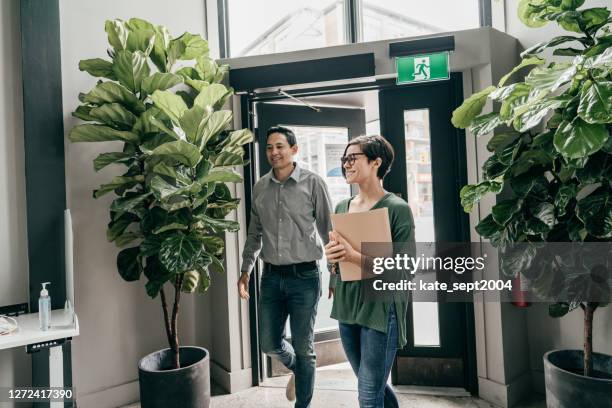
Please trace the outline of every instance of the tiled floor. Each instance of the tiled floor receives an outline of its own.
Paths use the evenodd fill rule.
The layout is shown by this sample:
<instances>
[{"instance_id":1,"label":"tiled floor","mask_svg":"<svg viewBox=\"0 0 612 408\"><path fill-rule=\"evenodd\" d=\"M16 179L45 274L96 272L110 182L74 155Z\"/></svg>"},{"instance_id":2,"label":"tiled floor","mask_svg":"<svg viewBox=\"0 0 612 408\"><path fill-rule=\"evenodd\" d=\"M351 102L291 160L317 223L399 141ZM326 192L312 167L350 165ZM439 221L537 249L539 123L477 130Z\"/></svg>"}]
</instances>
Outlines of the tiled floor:
<instances>
[{"instance_id":1,"label":"tiled floor","mask_svg":"<svg viewBox=\"0 0 612 408\"><path fill-rule=\"evenodd\" d=\"M356 386L356 380L347 363L317 370L315 390L312 406L314 408L358 408ZM232 394L216 395L212 398L211 408L290 408L294 405L285 399L285 386L289 377L277 377L268 380L261 386L255 387ZM465 391L457 389L418 389L400 386L396 389L401 408L494 408L494 406L480 399L469 396ZM545 408L545 404L541 397L535 396L533 400L516 408ZM139 408L138 404L125 408ZM214 389L212 394L217 394Z\"/></svg>"}]
</instances>

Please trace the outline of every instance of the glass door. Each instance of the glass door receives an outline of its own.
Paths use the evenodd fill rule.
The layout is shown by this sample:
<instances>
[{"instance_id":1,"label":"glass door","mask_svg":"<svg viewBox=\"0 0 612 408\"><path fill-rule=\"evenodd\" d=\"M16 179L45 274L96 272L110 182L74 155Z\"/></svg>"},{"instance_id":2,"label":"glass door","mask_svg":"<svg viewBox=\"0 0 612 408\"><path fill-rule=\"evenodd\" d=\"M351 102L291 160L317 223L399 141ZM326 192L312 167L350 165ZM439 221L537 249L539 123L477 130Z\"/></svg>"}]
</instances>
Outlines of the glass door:
<instances>
[{"instance_id":1,"label":"glass door","mask_svg":"<svg viewBox=\"0 0 612 408\"><path fill-rule=\"evenodd\" d=\"M394 147L396 154L395 164L385 180L385 186L388 190L400 194L410 204L415 220L415 235L418 249L419 243L462 242L469 240L468 219L461 209L458 190L466 183L465 143L450 122L452 112L461 100L461 77L453 74L450 80L430 83L397 87L380 91L379 100L382 133ZM473 344L473 334L471 304L446 302L440 295L437 302L411 302L407 315L407 331L408 343L405 348L399 351L394 366L392 379L394 384L459 387L473 389L475 385L474 354L469 352ZM437 273L430 273L420 279L434 281L438 279Z\"/></svg>"},{"instance_id":2,"label":"glass door","mask_svg":"<svg viewBox=\"0 0 612 408\"><path fill-rule=\"evenodd\" d=\"M299 149L295 159L299 165L318 174L325 180L330 193L333 209L338 202L351 194L350 186L346 184L341 171L340 159L348 141L352 138L365 133L365 113L364 109L327 107L320 106L312 108L305 106L275 103L260 103L256 104L259 177L271 171L265 155L266 139L266 132L270 127L280 125L292 129L296 136ZM346 361L339 339L338 322L330 318L332 300L327 298L327 290L329 283L329 274L324 258L320 263L322 274L322 296L318 304L317 315L315 322L315 350L317 354L317 367ZM283 366L275 360L267 359L267 375L272 376L283 374L287 372ZM292 337L287 323L285 333L287 338Z\"/></svg>"}]
</instances>

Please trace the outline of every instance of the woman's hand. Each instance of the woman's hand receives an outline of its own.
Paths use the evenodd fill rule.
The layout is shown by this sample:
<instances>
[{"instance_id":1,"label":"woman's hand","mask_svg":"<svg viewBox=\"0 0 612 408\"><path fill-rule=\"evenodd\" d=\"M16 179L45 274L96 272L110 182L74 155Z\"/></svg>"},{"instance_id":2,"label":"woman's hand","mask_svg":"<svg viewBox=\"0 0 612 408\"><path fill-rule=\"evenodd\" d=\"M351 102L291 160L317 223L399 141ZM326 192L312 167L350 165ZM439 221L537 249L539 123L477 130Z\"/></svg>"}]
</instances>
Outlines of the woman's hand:
<instances>
[{"instance_id":1,"label":"woman's hand","mask_svg":"<svg viewBox=\"0 0 612 408\"><path fill-rule=\"evenodd\" d=\"M332 263L341 262L350 262L361 266L361 254L352 247L344 237L335 231L329 231L329 242L325 247L325 254L328 262Z\"/></svg>"}]
</instances>

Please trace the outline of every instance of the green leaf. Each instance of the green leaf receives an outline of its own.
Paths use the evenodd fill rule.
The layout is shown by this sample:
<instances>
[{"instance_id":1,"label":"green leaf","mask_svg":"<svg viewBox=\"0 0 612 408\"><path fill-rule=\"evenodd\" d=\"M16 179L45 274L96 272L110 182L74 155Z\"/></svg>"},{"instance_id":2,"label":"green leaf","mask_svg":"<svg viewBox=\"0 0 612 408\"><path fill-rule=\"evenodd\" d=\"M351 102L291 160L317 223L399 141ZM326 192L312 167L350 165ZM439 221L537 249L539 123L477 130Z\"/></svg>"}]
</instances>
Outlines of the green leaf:
<instances>
[{"instance_id":1,"label":"green leaf","mask_svg":"<svg viewBox=\"0 0 612 408\"><path fill-rule=\"evenodd\" d=\"M225 152L221 152L215 159L214 163L215 167L224 167L240 165L244 163L242 156L234 153Z\"/></svg>"},{"instance_id":2,"label":"green leaf","mask_svg":"<svg viewBox=\"0 0 612 408\"><path fill-rule=\"evenodd\" d=\"M488 180L474 185L467 185L462 188L460 192L461 203L464 209L464 211L468 213L471 212L474 205L476 203L485 195L490 192L497 194L501 191L503 184L499 181L492 180Z\"/></svg>"},{"instance_id":3,"label":"green leaf","mask_svg":"<svg viewBox=\"0 0 612 408\"><path fill-rule=\"evenodd\" d=\"M553 156L547 152L543 150L537 149L539 150L531 150L523 152L518 158L515 162L512 167L514 176L518 176L528 171L531 167L539 165L544 165L549 163L553 161Z\"/></svg>"},{"instance_id":4,"label":"green leaf","mask_svg":"<svg viewBox=\"0 0 612 408\"><path fill-rule=\"evenodd\" d=\"M206 109L212 109L219 105L223 102L232 94L232 90L228 90L224 85L220 84L211 84L208 86L204 87L195 99L194 104Z\"/></svg>"},{"instance_id":5,"label":"green leaf","mask_svg":"<svg viewBox=\"0 0 612 408\"><path fill-rule=\"evenodd\" d=\"M104 82L99 84L87 94L83 96L83 102L95 105L101 105L105 103L119 103L134 113L138 114L145 111L144 105L134 94L124 87L113 82Z\"/></svg>"},{"instance_id":6,"label":"green leaf","mask_svg":"<svg viewBox=\"0 0 612 408\"><path fill-rule=\"evenodd\" d=\"M134 223L139 221L138 217L132 214L128 213L122 213L118 218L114 219L109 222L107 231L106 235L109 242L112 242L124 233L128 226Z\"/></svg>"},{"instance_id":7,"label":"green leaf","mask_svg":"<svg viewBox=\"0 0 612 408\"><path fill-rule=\"evenodd\" d=\"M567 48L558 48L553 51L553 55L558 56L576 56L581 55L583 54L583 50L581 50L569 47L565 47Z\"/></svg>"},{"instance_id":8,"label":"green leaf","mask_svg":"<svg viewBox=\"0 0 612 408\"><path fill-rule=\"evenodd\" d=\"M200 143L201 149L205 147L208 141L215 136L221 131L225 129L230 123L232 119L232 112L228 110L220 110L212 113L209 119L206 123L202 135L202 139Z\"/></svg>"},{"instance_id":9,"label":"green leaf","mask_svg":"<svg viewBox=\"0 0 612 408\"><path fill-rule=\"evenodd\" d=\"M166 143L171 142L177 139L166 134L160 133L156 134L149 134L145 135L146 139L141 143L140 148L144 153L150 155L154 149Z\"/></svg>"},{"instance_id":10,"label":"green leaf","mask_svg":"<svg viewBox=\"0 0 612 408\"><path fill-rule=\"evenodd\" d=\"M199 183L195 183L187 185L181 185L177 186L169 183L159 176L154 176L151 180L150 184L153 191L157 199L161 200L165 200L169 198L177 195L181 195L185 194L190 193L196 194L201 189L201 185Z\"/></svg>"},{"instance_id":11,"label":"green leaf","mask_svg":"<svg viewBox=\"0 0 612 408\"><path fill-rule=\"evenodd\" d=\"M160 73L158 72L144 79L142 83L142 90L148 94L153 94L157 90L163 91L171 88L183 82L182 77L178 75L169 73Z\"/></svg>"},{"instance_id":12,"label":"green leaf","mask_svg":"<svg viewBox=\"0 0 612 408\"><path fill-rule=\"evenodd\" d=\"M606 49L600 54L591 56L584 61L584 67L589 68L597 68L603 66L608 66L608 67L612 66L612 47L608 44Z\"/></svg>"},{"instance_id":13,"label":"green leaf","mask_svg":"<svg viewBox=\"0 0 612 408\"><path fill-rule=\"evenodd\" d=\"M605 125L603 124L590 124L585 122L578 117L572 122L568 122L562 123L555 133L554 140L554 145L556 149L568 159L574 159L588 156L601 149L604 145L609 135Z\"/></svg>"},{"instance_id":14,"label":"green leaf","mask_svg":"<svg viewBox=\"0 0 612 408\"><path fill-rule=\"evenodd\" d=\"M505 200L498 203L492 208L492 214L494 221L498 224L502 226L506 225L521 208L522 208L523 200L519 199L512 199L510 200Z\"/></svg>"},{"instance_id":15,"label":"green leaf","mask_svg":"<svg viewBox=\"0 0 612 408\"><path fill-rule=\"evenodd\" d=\"M139 176L127 177L120 176L114 177L110 183L101 185L99 189L95 190L93 194L94 198L98 198L122 186L127 185L127 189L133 187L139 183L144 182L144 176L140 175Z\"/></svg>"},{"instance_id":16,"label":"green leaf","mask_svg":"<svg viewBox=\"0 0 612 408\"><path fill-rule=\"evenodd\" d=\"M150 28L146 28L132 29L128 35L126 49L132 52L140 51L148 57L153 49L155 41L155 32L152 26Z\"/></svg>"},{"instance_id":17,"label":"green leaf","mask_svg":"<svg viewBox=\"0 0 612 408\"><path fill-rule=\"evenodd\" d=\"M560 302L562 303L557 303L549 305L549 316L555 318L559 318L565 316L569 311L569 304L564 302Z\"/></svg>"},{"instance_id":18,"label":"green leaf","mask_svg":"<svg viewBox=\"0 0 612 408\"><path fill-rule=\"evenodd\" d=\"M224 142L224 146L242 146L248 143L251 143L254 139L253 133L248 129L241 129L234 131L230 132L229 136Z\"/></svg>"},{"instance_id":19,"label":"green leaf","mask_svg":"<svg viewBox=\"0 0 612 408\"><path fill-rule=\"evenodd\" d=\"M496 223L493 218L491 213L489 215L479 222L479 223L475 228L478 234L485 238L490 238L501 231L503 227Z\"/></svg>"},{"instance_id":20,"label":"green leaf","mask_svg":"<svg viewBox=\"0 0 612 408\"><path fill-rule=\"evenodd\" d=\"M593 124L603 124L612 122L612 81L598 82L600 83L588 81L582 89L580 99L580 103L578 109L578 114L585 122Z\"/></svg>"},{"instance_id":21,"label":"green leaf","mask_svg":"<svg viewBox=\"0 0 612 408\"><path fill-rule=\"evenodd\" d=\"M113 70L113 65L111 62L98 58L93 59L80 60L79 64L79 71L85 71L95 77L102 77L107 78L111 80L117 80L116 76Z\"/></svg>"},{"instance_id":22,"label":"green leaf","mask_svg":"<svg viewBox=\"0 0 612 408\"><path fill-rule=\"evenodd\" d=\"M495 152L500 151L507 146L517 139L520 136L516 133L500 133L494 135L487 144L487 149L491 152Z\"/></svg>"},{"instance_id":23,"label":"green leaf","mask_svg":"<svg viewBox=\"0 0 612 408\"><path fill-rule=\"evenodd\" d=\"M117 257L117 268L120 275L125 281L135 281L139 279L142 271L142 266L140 260L138 247L132 247L120 251Z\"/></svg>"},{"instance_id":24,"label":"green leaf","mask_svg":"<svg viewBox=\"0 0 612 408\"><path fill-rule=\"evenodd\" d=\"M570 201L576 197L576 185L563 185L559 190L555 196L554 205L556 209L558 217L563 217L566 213L566 208Z\"/></svg>"},{"instance_id":25,"label":"green leaf","mask_svg":"<svg viewBox=\"0 0 612 408\"><path fill-rule=\"evenodd\" d=\"M154 166L153 171L155 173L169 177L175 180L184 185L191 184L191 179L186 175L181 172L177 171L177 167L172 167L162 162Z\"/></svg>"},{"instance_id":26,"label":"green leaf","mask_svg":"<svg viewBox=\"0 0 612 408\"><path fill-rule=\"evenodd\" d=\"M90 112L92 108L93 107L85 105L81 105L77 107L77 108L71 115L75 117L85 121L97 121L97 119L91 116Z\"/></svg>"},{"instance_id":27,"label":"green leaf","mask_svg":"<svg viewBox=\"0 0 612 408\"><path fill-rule=\"evenodd\" d=\"M181 230L187 230L189 227L186 225L179 223L171 223L159 227L154 230L153 229L153 234L157 235L163 233L163 232Z\"/></svg>"},{"instance_id":28,"label":"green leaf","mask_svg":"<svg viewBox=\"0 0 612 408\"><path fill-rule=\"evenodd\" d=\"M547 202L543 202L538 204L533 208L531 210L532 215L539 220L544 224L550 229L556 224L555 212L555 208L553 204Z\"/></svg>"},{"instance_id":29,"label":"green leaf","mask_svg":"<svg viewBox=\"0 0 612 408\"><path fill-rule=\"evenodd\" d=\"M157 26L154 28L155 32L155 39L154 46L150 54L151 59L160 72L167 72L166 66L167 64L167 49L169 45L171 36L167 28L163 26Z\"/></svg>"},{"instance_id":30,"label":"green leaf","mask_svg":"<svg viewBox=\"0 0 612 408\"><path fill-rule=\"evenodd\" d=\"M177 233L167 238L162 242L159 254L159 258L163 266L170 272L175 274L179 274L193 269L200 256L202 249L202 244L194 234Z\"/></svg>"},{"instance_id":31,"label":"green leaf","mask_svg":"<svg viewBox=\"0 0 612 408\"><path fill-rule=\"evenodd\" d=\"M553 38L553 39L541 42L529 48L521 53L521 57L524 57L528 55L532 55L537 54L543 51L547 48L552 47L568 42L576 41L580 41L584 39L579 37L569 36L559 36Z\"/></svg>"},{"instance_id":32,"label":"green leaf","mask_svg":"<svg viewBox=\"0 0 612 408\"><path fill-rule=\"evenodd\" d=\"M189 142L182 140L175 141L166 143L154 149L151 154L153 156L167 156L172 158L189 167L195 167L202 157L198 148Z\"/></svg>"},{"instance_id":33,"label":"green leaf","mask_svg":"<svg viewBox=\"0 0 612 408\"><path fill-rule=\"evenodd\" d=\"M515 67L508 73L501 78L498 84L498 87L503 87L507 81L512 75L520 70L525 67L535 65L540 65L545 63L545 60L538 57L528 57L530 58L523 59L520 64Z\"/></svg>"},{"instance_id":34,"label":"green leaf","mask_svg":"<svg viewBox=\"0 0 612 408\"><path fill-rule=\"evenodd\" d=\"M189 109L181 97L169 91L161 91L157 90L150 96L155 105L159 108L177 125L179 125L179 118Z\"/></svg>"},{"instance_id":35,"label":"green leaf","mask_svg":"<svg viewBox=\"0 0 612 408\"><path fill-rule=\"evenodd\" d=\"M113 163L116 163L131 157L131 155L121 152L111 152L109 153L103 153L97 156L94 160L94 169L96 172Z\"/></svg>"},{"instance_id":36,"label":"green leaf","mask_svg":"<svg viewBox=\"0 0 612 408\"><path fill-rule=\"evenodd\" d=\"M576 9L584 4L585 0L562 0L561 3L561 9L564 10L576 10Z\"/></svg>"},{"instance_id":37,"label":"green leaf","mask_svg":"<svg viewBox=\"0 0 612 408\"><path fill-rule=\"evenodd\" d=\"M541 10L533 5L531 4L540 5L544 2L536 0L521 0L518 5L517 14L520 20L527 26L531 28L536 28L541 27L547 24L547 21L543 19L539 16Z\"/></svg>"},{"instance_id":38,"label":"green leaf","mask_svg":"<svg viewBox=\"0 0 612 408\"><path fill-rule=\"evenodd\" d=\"M612 238L612 194L603 187L602 186L586 197L578 201L577 210L577 216L584 224L588 232L595 237L605 239Z\"/></svg>"},{"instance_id":39,"label":"green leaf","mask_svg":"<svg viewBox=\"0 0 612 408\"><path fill-rule=\"evenodd\" d=\"M166 67L164 72L168 72L171 71L172 67L180 58L183 54L186 48L185 43L177 39L171 40L167 49L166 60Z\"/></svg>"},{"instance_id":40,"label":"green leaf","mask_svg":"<svg viewBox=\"0 0 612 408\"><path fill-rule=\"evenodd\" d=\"M188 271L183 274L183 285L181 290L186 293L194 293L199 286L200 274L197 270L191 270L193 271Z\"/></svg>"},{"instance_id":41,"label":"green leaf","mask_svg":"<svg viewBox=\"0 0 612 408\"><path fill-rule=\"evenodd\" d=\"M120 83L127 88L135 93L140 92L142 80L150 75L150 71L146 55L140 51L131 52L126 50L122 50L117 53L114 59L113 69Z\"/></svg>"},{"instance_id":42,"label":"green leaf","mask_svg":"<svg viewBox=\"0 0 612 408\"><path fill-rule=\"evenodd\" d=\"M604 7L599 7L595 8L586 9L581 11L582 18L586 25L587 30L592 27L597 26L607 21L610 15L610 10Z\"/></svg>"},{"instance_id":43,"label":"green leaf","mask_svg":"<svg viewBox=\"0 0 612 408\"><path fill-rule=\"evenodd\" d=\"M128 212L136 215L143 219L145 211L143 204L149 197L152 193L147 193L143 194L137 193L132 193L128 192L125 197L121 197L114 200L111 205L110 210L120 213L121 212Z\"/></svg>"},{"instance_id":44,"label":"green leaf","mask_svg":"<svg viewBox=\"0 0 612 408\"><path fill-rule=\"evenodd\" d=\"M525 82L537 90L542 90L546 92L553 92L561 86L571 80L577 72L577 64L569 63L561 63L553 65L552 67L536 67L527 75Z\"/></svg>"},{"instance_id":45,"label":"green leaf","mask_svg":"<svg viewBox=\"0 0 612 408\"><path fill-rule=\"evenodd\" d=\"M136 143L139 140L137 135L133 133L125 131L119 131L103 125L85 124L81 125L78 125L72 128L69 133L69 140L72 142L89 142L112 141L120 141Z\"/></svg>"},{"instance_id":46,"label":"green leaf","mask_svg":"<svg viewBox=\"0 0 612 408\"><path fill-rule=\"evenodd\" d=\"M128 35L128 31L125 22L121 20L117 19L115 20L109 20L105 22L105 30L108 36L108 41L113 48L117 51L125 49Z\"/></svg>"},{"instance_id":47,"label":"green leaf","mask_svg":"<svg viewBox=\"0 0 612 408\"><path fill-rule=\"evenodd\" d=\"M123 234L116 238L115 243L117 247L122 247L133 242L134 241L142 238L142 234L138 232L130 231Z\"/></svg>"},{"instance_id":48,"label":"green leaf","mask_svg":"<svg viewBox=\"0 0 612 408\"><path fill-rule=\"evenodd\" d=\"M502 123L499 114L494 112L476 117L472 122L470 126L470 130L473 136L478 137L486 134L491 132L498 126Z\"/></svg>"},{"instance_id":49,"label":"green leaf","mask_svg":"<svg viewBox=\"0 0 612 408\"><path fill-rule=\"evenodd\" d=\"M195 145L199 145L201 139L207 122L210 118L210 114L207 113L207 110L195 104L192 108L185 111L179 120L180 125L184 132L187 140Z\"/></svg>"},{"instance_id":50,"label":"green leaf","mask_svg":"<svg viewBox=\"0 0 612 408\"><path fill-rule=\"evenodd\" d=\"M490 86L485 89L472 95L464 101L462 105L453 112L451 121L454 126L458 128L464 128L468 127L474 118L480 114L486 102L487 96L496 89L494 86Z\"/></svg>"},{"instance_id":51,"label":"green leaf","mask_svg":"<svg viewBox=\"0 0 612 408\"><path fill-rule=\"evenodd\" d=\"M513 124L516 130L520 132L524 132L538 125L552 110L556 109L565 104L569 101L566 96L560 96L562 97L548 98L538 101L530 105L528 110L520 115L514 120Z\"/></svg>"},{"instance_id":52,"label":"green leaf","mask_svg":"<svg viewBox=\"0 0 612 408\"><path fill-rule=\"evenodd\" d=\"M166 134L167 135L171 137L171 140L178 140L182 138L173 130L166 126L166 124L161 120L154 116L150 116L149 119L149 123L154 127L160 130Z\"/></svg>"},{"instance_id":53,"label":"green leaf","mask_svg":"<svg viewBox=\"0 0 612 408\"><path fill-rule=\"evenodd\" d=\"M240 225L238 222L229 220L221 219L216 219L203 214L197 216L198 219L203 222L206 228L211 230L214 232L221 232L226 230L230 232L235 232L240 229Z\"/></svg>"},{"instance_id":54,"label":"green leaf","mask_svg":"<svg viewBox=\"0 0 612 408\"><path fill-rule=\"evenodd\" d=\"M174 41L181 41L184 45L184 50L181 55L176 59L186 60L190 60L199 57L208 55L209 50L207 41L205 40L199 35L186 32Z\"/></svg>"},{"instance_id":55,"label":"green leaf","mask_svg":"<svg viewBox=\"0 0 612 408\"><path fill-rule=\"evenodd\" d=\"M131 130L137 120L136 116L118 103L109 103L90 109L89 115L96 120L108 125L119 128L123 130Z\"/></svg>"},{"instance_id":56,"label":"green leaf","mask_svg":"<svg viewBox=\"0 0 612 408\"><path fill-rule=\"evenodd\" d=\"M215 182L227 182L238 183L243 181L242 177L234 171L230 170L220 170L214 169L206 176L202 179L202 183Z\"/></svg>"},{"instance_id":57,"label":"green leaf","mask_svg":"<svg viewBox=\"0 0 612 408\"><path fill-rule=\"evenodd\" d=\"M565 29L565 30L578 33L582 33L581 27L581 23L583 20L580 12L574 11L567 11L554 16L559 25Z\"/></svg>"},{"instance_id":58,"label":"green leaf","mask_svg":"<svg viewBox=\"0 0 612 408\"><path fill-rule=\"evenodd\" d=\"M505 121L512 118L516 109L527 104L531 94L531 87L523 83L518 83L510 86L511 90L503 96L503 100L499 114L501 119Z\"/></svg>"}]
</instances>

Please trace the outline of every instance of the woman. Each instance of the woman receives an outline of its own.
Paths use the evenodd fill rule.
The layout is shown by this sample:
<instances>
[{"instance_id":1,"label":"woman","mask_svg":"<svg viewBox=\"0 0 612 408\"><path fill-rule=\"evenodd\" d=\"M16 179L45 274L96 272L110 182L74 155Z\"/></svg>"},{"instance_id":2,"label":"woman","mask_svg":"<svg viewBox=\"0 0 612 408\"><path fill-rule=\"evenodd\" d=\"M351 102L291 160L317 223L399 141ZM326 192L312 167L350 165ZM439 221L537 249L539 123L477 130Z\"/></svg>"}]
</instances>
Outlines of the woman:
<instances>
[{"instance_id":1,"label":"woman","mask_svg":"<svg viewBox=\"0 0 612 408\"><path fill-rule=\"evenodd\" d=\"M392 389L386 384L397 350L406 344L406 318L407 296L388 302L366 302L360 296L362 285L372 281L341 281L338 273L330 278L330 296L334 296L331 318L338 319L342 344L353 370L358 378L358 396L360 408L400 407ZM389 171L394 158L393 147L381 136L362 136L352 140L346 147L342 160L342 171L347 183L359 185L359 194L340 202L336 208L335 213L352 213L388 207L392 238L393 242L414 242L414 224L411 210L406 202L392 193L385 191L382 186L382 180ZM337 231L331 231L330 240L325 249L328 262L335 263L342 261L362 265L362 254L355 249Z\"/></svg>"}]
</instances>

